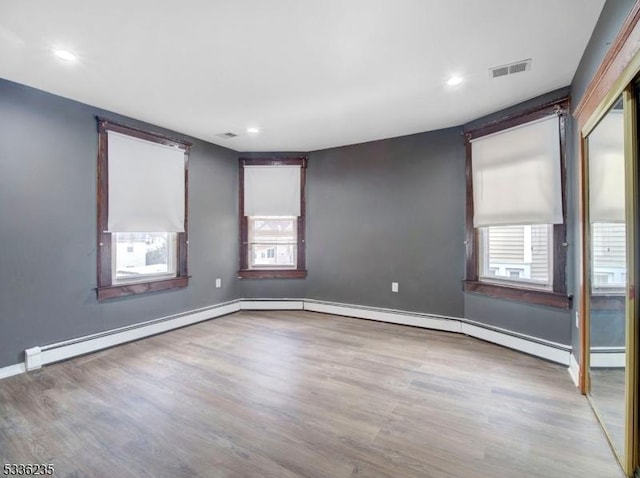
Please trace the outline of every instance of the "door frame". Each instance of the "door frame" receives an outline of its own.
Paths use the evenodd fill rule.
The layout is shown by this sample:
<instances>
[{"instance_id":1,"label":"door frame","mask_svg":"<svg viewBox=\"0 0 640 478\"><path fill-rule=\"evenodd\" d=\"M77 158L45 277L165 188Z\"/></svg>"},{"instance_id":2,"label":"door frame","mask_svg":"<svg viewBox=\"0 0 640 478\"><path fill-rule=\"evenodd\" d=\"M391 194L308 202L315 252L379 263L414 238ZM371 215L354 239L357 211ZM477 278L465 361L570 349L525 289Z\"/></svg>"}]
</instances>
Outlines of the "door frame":
<instances>
[{"instance_id":1,"label":"door frame","mask_svg":"<svg viewBox=\"0 0 640 478\"><path fill-rule=\"evenodd\" d=\"M576 108L573 115L578 123L579 139L579 236L580 248L578 273L580 296L579 308L580 350L580 363L579 386L581 393L586 394L590 388L589 371L590 330L589 315L589 269L590 252L588 228L588 172L586 138L619 97L623 96L625 121L625 162L627 233L627 269L629 289L626 295L626 351L625 396L626 417L625 424L625 450L623 460L618 459L625 473L630 477L639 463L638 439L637 340L637 319L636 282L638 278L638 265L635 251L638 246L638 199L637 116L635 79L640 73L640 0L637 0Z\"/></svg>"}]
</instances>

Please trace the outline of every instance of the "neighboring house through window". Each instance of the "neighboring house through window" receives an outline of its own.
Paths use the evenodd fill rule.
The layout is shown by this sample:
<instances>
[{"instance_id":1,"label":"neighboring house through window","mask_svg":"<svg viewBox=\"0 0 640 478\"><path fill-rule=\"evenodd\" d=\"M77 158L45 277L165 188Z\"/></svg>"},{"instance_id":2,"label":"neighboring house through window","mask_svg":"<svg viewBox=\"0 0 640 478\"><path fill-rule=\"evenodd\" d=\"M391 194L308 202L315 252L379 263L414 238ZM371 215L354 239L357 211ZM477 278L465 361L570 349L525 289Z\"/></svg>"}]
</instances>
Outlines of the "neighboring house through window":
<instances>
[{"instance_id":1,"label":"neighboring house through window","mask_svg":"<svg viewBox=\"0 0 640 478\"><path fill-rule=\"evenodd\" d=\"M626 285L626 227L624 140L624 120L622 103L618 102L601 120L589 136L588 144L589 200L588 214L591 231L590 237L591 269L591 286L593 295L622 296Z\"/></svg>"},{"instance_id":2,"label":"neighboring house through window","mask_svg":"<svg viewBox=\"0 0 640 478\"><path fill-rule=\"evenodd\" d=\"M553 227L547 224L535 224L531 225L481 227L478 232L479 246L479 278L484 279L492 278L499 279L518 279L524 285L548 290L552 290L553 266L552 254L553 246Z\"/></svg>"}]
</instances>

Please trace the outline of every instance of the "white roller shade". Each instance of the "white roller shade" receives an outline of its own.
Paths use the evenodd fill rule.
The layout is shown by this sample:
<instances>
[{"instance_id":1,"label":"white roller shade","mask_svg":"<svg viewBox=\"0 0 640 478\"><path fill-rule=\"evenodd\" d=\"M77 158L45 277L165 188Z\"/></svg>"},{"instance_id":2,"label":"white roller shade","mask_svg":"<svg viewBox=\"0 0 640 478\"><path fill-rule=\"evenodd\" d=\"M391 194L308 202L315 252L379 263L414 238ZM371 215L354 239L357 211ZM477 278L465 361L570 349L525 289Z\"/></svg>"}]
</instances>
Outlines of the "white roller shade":
<instances>
[{"instance_id":1,"label":"white roller shade","mask_svg":"<svg viewBox=\"0 0 640 478\"><path fill-rule=\"evenodd\" d=\"M474 227L502 225L539 224L559 224L563 222L562 210L559 118L554 115L490 135L478 138L472 141L472 159L474 210Z\"/></svg>"},{"instance_id":2,"label":"white roller shade","mask_svg":"<svg viewBox=\"0 0 640 478\"><path fill-rule=\"evenodd\" d=\"M601 121L588 137L589 183L589 212L590 222L603 222L608 223L625 221L625 175L624 152L624 127L622 110L611 110Z\"/></svg>"},{"instance_id":3,"label":"white roller shade","mask_svg":"<svg viewBox=\"0 0 640 478\"><path fill-rule=\"evenodd\" d=\"M108 131L108 186L109 191L108 212L108 232L184 232L185 196L185 163L184 150Z\"/></svg>"},{"instance_id":4,"label":"white roller shade","mask_svg":"<svg viewBox=\"0 0 640 478\"><path fill-rule=\"evenodd\" d=\"M244 215L249 216L299 216L301 203L300 182L300 166L292 165L285 165L281 166L244 166Z\"/></svg>"}]
</instances>

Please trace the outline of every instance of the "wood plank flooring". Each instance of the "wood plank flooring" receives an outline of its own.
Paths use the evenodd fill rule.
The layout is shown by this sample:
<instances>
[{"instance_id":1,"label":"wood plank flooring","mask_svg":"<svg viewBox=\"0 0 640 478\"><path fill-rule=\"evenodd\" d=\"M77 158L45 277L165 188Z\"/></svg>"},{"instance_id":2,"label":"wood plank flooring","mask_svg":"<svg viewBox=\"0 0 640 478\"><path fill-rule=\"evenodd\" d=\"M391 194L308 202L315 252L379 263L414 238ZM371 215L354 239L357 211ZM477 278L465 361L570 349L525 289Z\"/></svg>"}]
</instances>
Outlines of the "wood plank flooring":
<instances>
[{"instance_id":1,"label":"wood plank flooring","mask_svg":"<svg viewBox=\"0 0 640 478\"><path fill-rule=\"evenodd\" d=\"M577 393L564 367L460 335L301 311L242 312L51 366L35 372L0 381L0 463L54 463L57 477L315 477L446 478L559 477L618 478L623 476L585 398Z\"/></svg>"},{"instance_id":2,"label":"wood plank flooring","mask_svg":"<svg viewBox=\"0 0 640 478\"><path fill-rule=\"evenodd\" d=\"M620 455L624 455L626 413L625 396L625 368L595 368L590 370L591 380L591 400L593 405L597 410L609 433L614 446Z\"/></svg>"}]
</instances>

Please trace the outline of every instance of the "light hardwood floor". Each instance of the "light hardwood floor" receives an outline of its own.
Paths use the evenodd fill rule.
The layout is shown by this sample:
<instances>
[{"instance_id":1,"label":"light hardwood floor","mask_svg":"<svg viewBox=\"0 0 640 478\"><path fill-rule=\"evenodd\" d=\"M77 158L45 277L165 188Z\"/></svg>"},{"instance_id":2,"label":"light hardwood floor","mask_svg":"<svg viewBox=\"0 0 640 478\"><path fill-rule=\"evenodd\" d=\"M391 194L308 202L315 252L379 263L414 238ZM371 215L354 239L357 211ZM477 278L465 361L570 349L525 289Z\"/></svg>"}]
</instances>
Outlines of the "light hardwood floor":
<instances>
[{"instance_id":1,"label":"light hardwood floor","mask_svg":"<svg viewBox=\"0 0 640 478\"><path fill-rule=\"evenodd\" d=\"M626 413L625 402L625 368L601 368L591 370L591 400L594 407L596 408L610 435L614 446L621 455L624 455Z\"/></svg>"},{"instance_id":2,"label":"light hardwood floor","mask_svg":"<svg viewBox=\"0 0 640 478\"><path fill-rule=\"evenodd\" d=\"M616 478L623 476L586 399L577 393L564 367L464 336L395 325L307 312L251 312L245 311L0 381L0 463L54 463L57 477L365 477L398 478L425 477L478 478L561 477Z\"/></svg>"}]
</instances>

